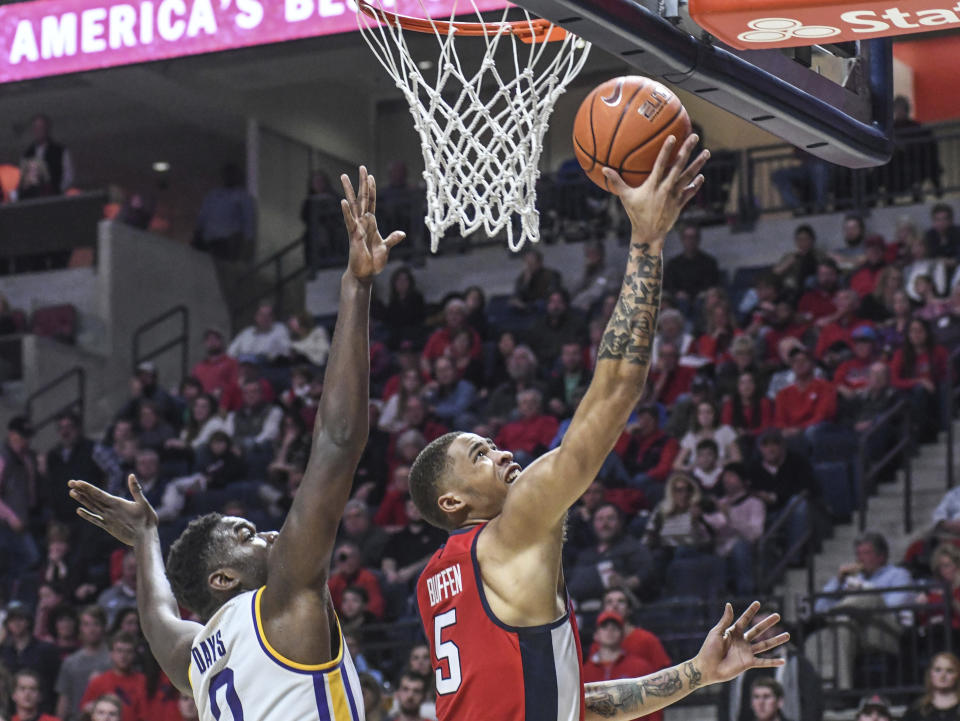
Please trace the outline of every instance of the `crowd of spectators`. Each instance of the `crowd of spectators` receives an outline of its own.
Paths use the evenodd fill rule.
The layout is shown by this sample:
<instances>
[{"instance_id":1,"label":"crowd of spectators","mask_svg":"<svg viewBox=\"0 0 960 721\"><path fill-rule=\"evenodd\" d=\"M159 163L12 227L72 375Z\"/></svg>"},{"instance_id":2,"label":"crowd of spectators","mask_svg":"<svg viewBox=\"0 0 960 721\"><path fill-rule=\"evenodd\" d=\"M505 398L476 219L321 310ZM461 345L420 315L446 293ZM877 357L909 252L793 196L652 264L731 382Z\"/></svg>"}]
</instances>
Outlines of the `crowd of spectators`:
<instances>
[{"instance_id":1,"label":"crowd of spectators","mask_svg":"<svg viewBox=\"0 0 960 721\"><path fill-rule=\"evenodd\" d=\"M907 224L869 234L861 217L848 216L835 242L818 242L810 226L795 228L796 249L741 288L728 286L715 259L701 249L697 226L681 227L678 253L668 244L661 314L645 396L594 482L570 514L564 560L568 588L583 623L587 674L598 680L663 668L671 659L652 631L637 625L637 609L661 598L755 594L758 563L781 559L800 565L815 530L851 513L855 478L848 460L881 413L902 397L908 401L913 432L919 442L933 441L941 427L940 387L948 381L947 351L960 318L959 232L949 205L936 205L926 234ZM150 656L136 622L136 559L76 516L65 482L78 477L123 496L125 474L134 471L161 520L161 539L168 545L194 516L212 510L246 516L261 527L278 527L304 472L330 339L328 324L301 312L283 321L265 304L234 338L213 327L204 333L204 357L175 388L166 386L152 362L140 363L129 383L129 396L100 440L87 438L80 418L66 413L57 420L58 443L51 449L32 449L30 421L20 416L10 423L0 459L0 593L7 604L0 647L0 717L6 718L8 690L21 720L55 711L60 719L98 718L119 700L123 721L192 718ZM525 250L512 295L493 310L476 285L431 304L423 297L409 268L398 267L374 302L371 347L371 431L333 556L330 589L372 704L385 711L384 686L396 687L393 712L404 719L429 718L433 677L417 655L415 580L444 535L423 521L409 495L409 465L425 444L451 429L482 433L525 465L559 444L590 380L603 330L616 302L622 270L607 260L603 242L589 241L580 275L570 283L535 249ZM863 560L837 577L839 583L877 570ZM792 698L790 721L815 721ZM787 685L795 695L805 682L800 670ZM747 685L736 709L754 704ZM889 440L882 429L872 433L873 444ZM389 649L411 645L410 656ZM774 523L780 530L758 543Z\"/></svg>"}]
</instances>

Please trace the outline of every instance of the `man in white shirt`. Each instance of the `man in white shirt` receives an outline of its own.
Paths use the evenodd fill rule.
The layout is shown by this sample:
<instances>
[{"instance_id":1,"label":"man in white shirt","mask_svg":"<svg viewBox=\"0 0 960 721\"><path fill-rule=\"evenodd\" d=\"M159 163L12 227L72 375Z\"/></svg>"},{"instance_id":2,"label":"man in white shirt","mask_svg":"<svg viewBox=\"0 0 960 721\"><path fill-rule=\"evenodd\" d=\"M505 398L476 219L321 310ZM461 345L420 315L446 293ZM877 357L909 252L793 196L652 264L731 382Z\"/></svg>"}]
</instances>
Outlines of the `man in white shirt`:
<instances>
[{"instance_id":1,"label":"man in white shirt","mask_svg":"<svg viewBox=\"0 0 960 721\"><path fill-rule=\"evenodd\" d=\"M265 303L259 306L254 317L254 324L241 331L230 344L227 354L237 359L241 356L256 356L259 361L269 363L289 354L291 341L288 329L281 323L276 322L272 305Z\"/></svg>"}]
</instances>

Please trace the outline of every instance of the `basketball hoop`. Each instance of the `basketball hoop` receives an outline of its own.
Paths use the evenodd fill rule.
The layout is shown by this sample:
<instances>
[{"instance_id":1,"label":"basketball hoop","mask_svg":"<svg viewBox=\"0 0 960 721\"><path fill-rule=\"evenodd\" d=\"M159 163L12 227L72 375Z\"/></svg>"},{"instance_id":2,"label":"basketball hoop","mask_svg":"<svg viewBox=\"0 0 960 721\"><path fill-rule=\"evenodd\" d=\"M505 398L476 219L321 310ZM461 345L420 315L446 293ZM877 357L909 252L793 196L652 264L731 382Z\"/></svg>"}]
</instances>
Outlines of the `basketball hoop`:
<instances>
[{"instance_id":1,"label":"basketball hoop","mask_svg":"<svg viewBox=\"0 0 960 721\"><path fill-rule=\"evenodd\" d=\"M457 225L464 236L481 229L491 237L505 230L510 249L517 252L525 242L539 241L539 215L535 205L539 163L548 122L556 101L581 70L589 53L590 45L561 28L521 10L524 20L508 21L506 9L500 22L485 22L474 1L469 0L479 22L439 21L430 18L422 0L423 18L400 15L364 0L358 0L358 24L366 42L408 101L421 144L425 168L427 211L425 222L431 236L431 251L436 252L440 239L447 229ZM429 83L408 44L403 30L436 35L440 48L435 80ZM457 53L455 40L459 36L482 37L486 46L478 68L466 68ZM512 73L504 62L498 67L494 58L502 42L512 61ZM520 217L520 232L516 238L511 220L514 213Z\"/></svg>"}]
</instances>

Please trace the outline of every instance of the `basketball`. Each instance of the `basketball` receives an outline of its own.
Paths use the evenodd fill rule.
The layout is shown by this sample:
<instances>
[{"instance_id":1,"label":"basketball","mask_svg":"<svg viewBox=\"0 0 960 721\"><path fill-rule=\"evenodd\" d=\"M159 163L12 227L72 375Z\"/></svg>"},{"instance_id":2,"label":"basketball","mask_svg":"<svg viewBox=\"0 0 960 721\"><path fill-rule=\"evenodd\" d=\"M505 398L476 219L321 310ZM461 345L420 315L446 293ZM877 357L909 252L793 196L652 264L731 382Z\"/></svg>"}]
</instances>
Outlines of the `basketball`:
<instances>
[{"instance_id":1,"label":"basketball","mask_svg":"<svg viewBox=\"0 0 960 721\"><path fill-rule=\"evenodd\" d=\"M672 133L677 139L674 156L691 131L689 116L677 96L662 84L642 76L623 76L606 81L592 90L580 106L574 121L573 140L576 157L589 178L600 187L609 190L608 181L602 173L603 166L614 168L628 185L635 187L643 183L651 171L664 141Z\"/></svg>"}]
</instances>

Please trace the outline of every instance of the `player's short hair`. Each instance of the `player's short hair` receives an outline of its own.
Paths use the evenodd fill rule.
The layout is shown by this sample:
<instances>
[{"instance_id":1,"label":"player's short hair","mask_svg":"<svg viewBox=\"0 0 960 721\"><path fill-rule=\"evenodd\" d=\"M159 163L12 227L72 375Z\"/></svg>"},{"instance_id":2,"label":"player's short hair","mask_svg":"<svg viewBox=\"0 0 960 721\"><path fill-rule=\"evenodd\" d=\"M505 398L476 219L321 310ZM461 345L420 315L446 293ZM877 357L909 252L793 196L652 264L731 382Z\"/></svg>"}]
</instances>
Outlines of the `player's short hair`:
<instances>
[{"instance_id":1,"label":"player's short hair","mask_svg":"<svg viewBox=\"0 0 960 721\"><path fill-rule=\"evenodd\" d=\"M437 502L442 490L442 480L444 475L449 472L450 461L448 453L451 444L461 433L454 431L445 434L430 442L418 455L411 466L409 479L410 493L423 518L432 525L447 530L451 530L450 519L439 509Z\"/></svg>"},{"instance_id":2,"label":"player's short hair","mask_svg":"<svg viewBox=\"0 0 960 721\"><path fill-rule=\"evenodd\" d=\"M777 699L784 699L784 690L782 685L773 678L764 676L756 679L752 682L750 687L751 691L758 688L769 688Z\"/></svg>"},{"instance_id":3,"label":"player's short hair","mask_svg":"<svg viewBox=\"0 0 960 721\"><path fill-rule=\"evenodd\" d=\"M207 580L210 572L215 569L210 567L217 555L213 536L223 516L218 513L209 513L191 521L186 528L172 545L168 554L166 564L166 572L177 602L203 619L207 619L220 603L209 587Z\"/></svg>"}]
</instances>

